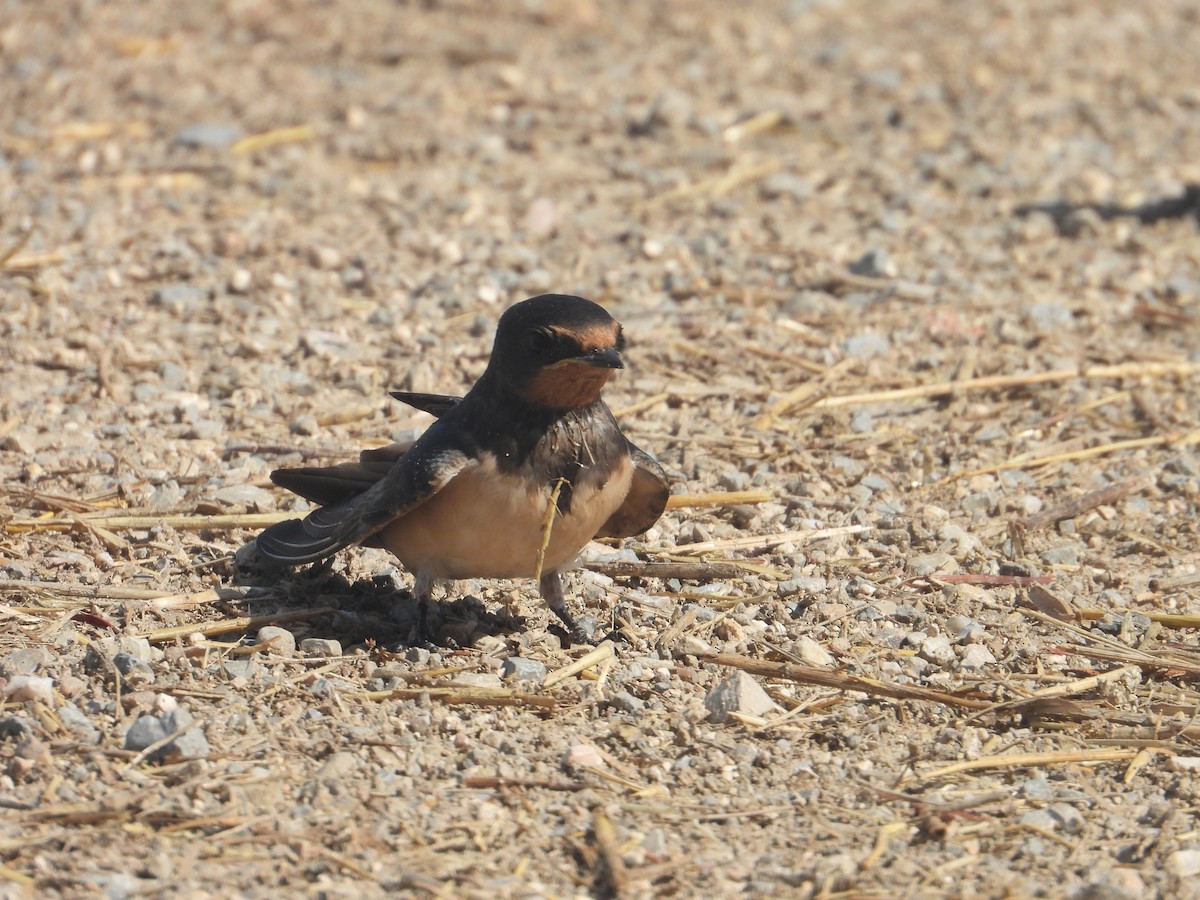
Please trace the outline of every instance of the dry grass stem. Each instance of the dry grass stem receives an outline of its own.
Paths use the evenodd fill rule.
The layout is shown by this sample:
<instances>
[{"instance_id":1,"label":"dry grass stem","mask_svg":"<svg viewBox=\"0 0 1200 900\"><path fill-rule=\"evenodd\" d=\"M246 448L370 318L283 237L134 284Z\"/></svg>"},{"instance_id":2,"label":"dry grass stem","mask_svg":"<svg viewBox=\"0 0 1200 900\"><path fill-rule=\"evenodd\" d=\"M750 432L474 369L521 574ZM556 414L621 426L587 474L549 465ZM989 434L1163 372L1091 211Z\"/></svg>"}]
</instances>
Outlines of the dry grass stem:
<instances>
[{"instance_id":1,"label":"dry grass stem","mask_svg":"<svg viewBox=\"0 0 1200 900\"><path fill-rule=\"evenodd\" d=\"M971 715L968 721L1001 712L1007 712L1034 705L1046 699L1074 696L1090 691L1106 683L1117 681L1139 670L1137 666L1126 666L1094 676L1090 676L1072 681L1048 686L1034 691L1027 696L994 704Z\"/></svg>"},{"instance_id":2,"label":"dry grass stem","mask_svg":"<svg viewBox=\"0 0 1200 900\"><path fill-rule=\"evenodd\" d=\"M577 660L565 666L546 675L542 684L543 689L552 687L573 676L614 656L614 646L612 640L606 640Z\"/></svg>"},{"instance_id":3,"label":"dry grass stem","mask_svg":"<svg viewBox=\"0 0 1200 900\"><path fill-rule=\"evenodd\" d=\"M936 703L971 710L985 709L993 705L987 701L955 695L913 685L891 684L860 676L849 675L829 670L789 663L772 662L734 654L714 653L699 655L701 659L721 665L741 669L755 675L832 688L842 691L855 691L878 697Z\"/></svg>"},{"instance_id":4,"label":"dry grass stem","mask_svg":"<svg viewBox=\"0 0 1200 900\"><path fill-rule=\"evenodd\" d=\"M269 625L283 625L307 620L334 613L336 609L332 607L322 607L312 609L291 611L252 617L248 616L221 620L216 622L187 624L138 634L152 643L160 643L172 641L195 634L206 636L253 630Z\"/></svg>"},{"instance_id":5,"label":"dry grass stem","mask_svg":"<svg viewBox=\"0 0 1200 900\"><path fill-rule=\"evenodd\" d=\"M343 695L347 698L378 702L390 700L413 699L427 697L430 701L452 705L501 706L526 706L546 710L554 710L558 703L553 697L519 692L512 689L463 686L430 686L411 688L394 688L380 691L348 692Z\"/></svg>"},{"instance_id":6,"label":"dry grass stem","mask_svg":"<svg viewBox=\"0 0 1200 900\"><path fill-rule=\"evenodd\" d=\"M315 137L315 129L309 124L297 126L281 128L246 137L234 144L230 149L230 153L235 156L247 155L257 151L285 144L307 141Z\"/></svg>"},{"instance_id":7,"label":"dry grass stem","mask_svg":"<svg viewBox=\"0 0 1200 900\"><path fill-rule=\"evenodd\" d=\"M584 568L612 578L636 578L675 579L690 581L708 581L743 577L749 572L760 573L761 567L744 565L737 561L703 562L605 562L595 561L583 563Z\"/></svg>"},{"instance_id":8,"label":"dry grass stem","mask_svg":"<svg viewBox=\"0 0 1200 900\"><path fill-rule=\"evenodd\" d=\"M677 552L683 555L695 555L722 550L734 550L751 548L766 549L786 543L807 544L831 538L862 534L872 530L871 526L861 525L812 530L795 530L766 535L751 535L735 538L692 543L680 546Z\"/></svg>"},{"instance_id":9,"label":"dry grass stem","mask_svg":"<svg viewBox=\"0 0 1200 900\"><path fill-rule=\"evenodd\" d=\"M1200 363L1175 361L1171 362L1145 362L1092 366L1079 369L1064 369L1038 373L982 377L878 391L829 397L816 402L813 407L819 409L936 397L971 391L1002 390L1068 381L1075 379L1090 380L1136 378L1162 378L1185 377L1200 373Z\"/></svg>"},{"instance_id":10,"label":"dry grass stem","mask_svg":"<svg viewBox=\"0 0 1200 900\"><path fill-rule=\"evenodd\" d=\"M905 779L905 783L933 781L961 773L995 769L1023 768L1081 763L1098 763L1133 759L1140 751L1136 749L1120 748L1100 748L1078 751L1054 751L1000 755L962 761L916 774L912 777Z\"/></svg>"},{"instance_id":11,"label":"dry grass stem","mask_svg":"<svg viewBox=\"0 0 1200 900\"><path fill-rule=\"evenodd\" d=\"M773 498L772 493L761 490L747 490L688 495L674 495L668 498L666 509L671 510L686 508L717 507L724 507L756 504L770 502Z\"/></svg>"},{"instance_id":12,"label":"dry grass stem","mask_svg":"<svg viewBox=\"0 0 1200 900\"><path fill-rule=\"evenodd\" d=\"M1062 520L1074 518L1082 513L1102 505L1109 505L1133 493L1139 493L1152 487L1152 479L1147 476L1139 476L1090 492L1061 504L1056 505L1037 514L1026 518L1021 524L1027 532L1039 531Z\"/></svg>"}]
</instances>

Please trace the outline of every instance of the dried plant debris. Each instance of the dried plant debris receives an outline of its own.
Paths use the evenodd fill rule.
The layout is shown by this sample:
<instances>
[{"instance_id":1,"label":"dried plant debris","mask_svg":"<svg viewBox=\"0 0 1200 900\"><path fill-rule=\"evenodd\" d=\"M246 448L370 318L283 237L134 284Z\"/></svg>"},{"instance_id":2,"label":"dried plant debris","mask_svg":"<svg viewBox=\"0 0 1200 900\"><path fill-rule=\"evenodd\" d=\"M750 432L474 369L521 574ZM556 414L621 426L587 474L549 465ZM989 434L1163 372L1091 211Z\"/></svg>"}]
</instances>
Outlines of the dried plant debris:
<instances>
[{"instance_id":1,"label":"dried plant debris","mask_svg":"<svg viewBox=\"0 0 1200 900\"><path fill-rule=\"evenodd\" d=\"M1111 12L1084 3L669 2L608 7L589 0L532 4L234 3L200 13L176 3L148 24L142 4L12 5L0 31L0 888L2 896L280 895L481 897L1191 896L1200 867L1200 241L1195 11L1182 0ZM674 493L664 518L641 538L590 545L567 588L595 645L565 649L529 583L464 582L433 605L434 645L412 646L411 579L387 553L355 549L318 571L277 571L253 552L257 532L308 507L269 483L274 467L333 464L421 433L431 417L391 400L391 389L459 395L481 373L500 311L545 290L601 301L625 327L628 363L606 394L625 431L669 471Z\"/></svg>"}]
</instances>

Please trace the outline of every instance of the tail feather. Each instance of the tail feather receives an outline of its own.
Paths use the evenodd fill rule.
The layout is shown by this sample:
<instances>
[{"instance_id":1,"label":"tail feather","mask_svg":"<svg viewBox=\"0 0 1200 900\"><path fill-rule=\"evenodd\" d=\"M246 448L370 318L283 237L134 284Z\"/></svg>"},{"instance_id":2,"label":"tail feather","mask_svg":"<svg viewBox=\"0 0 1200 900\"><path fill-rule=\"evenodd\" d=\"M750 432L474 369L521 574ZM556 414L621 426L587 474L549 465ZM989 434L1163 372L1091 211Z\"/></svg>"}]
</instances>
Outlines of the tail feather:
<instances>
[{"instance_id":1,"label":"tail feather","mask_svg":"<svg viewBox=\"0 0 1200 900\"><path fill-rule=\"evenodd\" d=\"M278 523L264 530L257 538L256 544L260 553L279 562L294 565L321 560L340 549L345 544L333 533L313 534L306 526L306 520L293 519Z\"/></svg>"}]
</instances>

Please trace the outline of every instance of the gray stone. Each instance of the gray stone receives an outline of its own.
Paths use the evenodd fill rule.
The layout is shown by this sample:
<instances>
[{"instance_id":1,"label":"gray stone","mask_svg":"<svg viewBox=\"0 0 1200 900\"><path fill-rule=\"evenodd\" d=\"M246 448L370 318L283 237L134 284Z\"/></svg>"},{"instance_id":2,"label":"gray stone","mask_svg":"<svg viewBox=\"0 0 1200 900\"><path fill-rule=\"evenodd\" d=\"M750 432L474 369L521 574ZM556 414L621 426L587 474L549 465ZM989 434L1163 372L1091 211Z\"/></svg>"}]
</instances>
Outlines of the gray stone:
<instances>
[{"instance_id":1,"label":"gray stone","mask_svg":"<svg viewBox=\"0 0 1200 900\"><path fill-rule=\"evenodd\" d=\"M871 278L896 278L897 270L895 265L885 250L870 250L849 266L849 271L854 274Z\"/></svg>"},{"instance_id":2,"label":"gray stone","mask_svg":"<svg viewBox=\"0 0 1200 900\"><path fill-rule=\"evenodd\" d=\"M717 482L725 489L731 491L740 491L747 490L750 486L751 481L749 473L737 470L727 470L720 475Z\"/></svg>"},{"instance_id":3,"label":"gray stone","mask_svg":"<svg viewBox=\"0 0 1200 900\"><path fill-rule=\"evenodd\" d=\"M155 674L151 666L146 662L127 652L120 652L113 656L113 665L129 684L148 684L154 682Z\"/></svg>"},{"instance_id":4,"label":"gray stone","mask_svg":"<svg viewBox=\"0 0 1200 900\"><path fill-rule=\"evenodd\" d=\"M723 723L731 721L730 713L736 713L760 717L777 708L775 704L754 678L744 671L737 670L726 677L713 688L705 698L704 705L714 722Z\"/></svg>"},{"instance_id":5,"label":"gray stone","mask_svg":"<svg viewBox=\"0 0 1200 900\"><path fill-rule=\"evenodd\" d=\"M1025 811L1018 818L1018 824L1028 825L1050 831L1061 831L1068 834L1078 833L1083 827L1084 823L1083 817L1075 807L1069 804L1060 803L1047 807Z\"/></svg>"},{"instance_id":6,"label":"gray stone","mask_svg":"<svg viewBox=\"0 0 1200 900\"><path fill-rule=\"evenodd\" d=\"M960 662L960 668L971 671L977 671L996 662L994 654L983 644L969 644L964 648Z\"/></svg>"},{"instance_id":7,"label":"gray stone","mask_svg":"<svg viewBox=\"0 0 1200 900\"><path fill-rule=\"evenodd\" d=\"M1180 849L1171 853L1167 859L1166 868L1175 878L1186 879L1200 876L1200 849Z\"/></svg>"},{"instance_id":8,"label":"gray stone","mask_svg":"<svg viewBox=\"0 0 1200 900\"><path fill-rule=\"evenodd\" d=\"M1075 565L1079 564L1080 547L1074 543L1070 543L1051 548L1041 552L1040 557L1047 565Z\"/></svg>"},{"instance_id":9,"label":"gray stone","mask_svg":"<svg viewBox=\"0 0 1200 900\"><path fill-rule=\"evenodd\" d=\"M352 773L359 765L359 759L350 751L338 751L329 756L318 771L316 777L322 780L340 780Z\"/></svg>"},{"instance_id":10,"label":"gray stone","mask_svg":"<svg viewBox=\"0 0 1200 900\"><path fill-rule=\"evenodd\" d=\"M151 302L169 310L180 312L195 310L206 298L208 293L203 289L192 285L182 284L164 286L155 291L151 298Z\"/></svg>"},{"instance_id":11,"label":"gray stone","mask_svg":"<svg viewBox=\"0 0 1200 900\"><path fill-rule=\"evenodd\" d=\"M343 654L340 642L332 639L312 638L306 638L300 642L300 651L303 656L311 658L328 658L339 657Z\"/></svg>"},{"instance_id":12,"label":"gray stone","mask_svg":"<svg viewBox=\"0 0 1200 900\"><path fill-rule=\"evenodd\" d=\"M655 827L648 830L645 834L642 840L642 848L649 854L657 856L666 856L670 850L666 833L662 828Z\"/></svg>"},{"instance_id":13,"label":"gray stone","mask_svg":"<svg viewBox=\"0 0 1200 900\"><path fill-rule=\"evenodd\" d=\"M33 736L34 732L32 727L25 718L18 716L9 716L0 720L0 740L17 742Z\"/></svg>"},{"instance_id":14,"label":"gray stone","mask_svg":"<svg viewBox=\"0 0 1200 900\"><path fill-rule=\"evenodd\" d=\"M764 199L772 200L784 197L800 202L808 198L812 192L812 184L806 179L790 173L780 172L770 176L762 181L760 188L760 194Z\"/></svg>"},{"instance_id":15,"label":"gray stone","mask_svg":"<svg viewBox=\"0 0 1200 900\"><path fill-rule=\"evenodd\" d=\"M157 762L177 762L185 760L206 758L211 752L206 738L200 728L187 728L195 720L187 710L178 707L163 715L146 714L141 716L130 725L125 737L125 749L141 751L177 732L181 732L167 744L154 751L148 759Z\"/></svg>"},{"instance_id":16,"label":"gray stone","mask_svg":"<svg viewBox=\"0 0 1200 900\"><path fill-rule=\"evenodd\" d=\"M261 670L259 664L249 657L240 657L223 659L221 664L225 675L229 678L243 678L250 679Z\"/></svg>"},{"instance_id":17,"label":"gray stone","mask_svg":"<svg viewBox=\"0 0 1200 900\"><path fill-rule=\"evenodd\" d=\"M35 647L16 649L5 656L0 662L0 675L11 677L18 675L31 675L40 667L46 665L52 661L52 656L44 647L36 646Z\"/></svg>"},{"instance_id":18,"label":"gray stone","mask_svg":"<svg viewBox=\"0 0 1200 900\"><path fill-rule=\"evenodd\" d=\"M174 140L177 144L191 148L200 148L221 149L226 148L240 140L243 134L242 129L233 124L217 123L197 123L181 128L176 134Z\"/></svg>"},{"instance_id":19,"label":"gray stone","mask_svg":"<svg viewBox=\"0 0 1200 900\"><path fill-rule=\"evenodd\" d=\"M125 750L141 751L167 737L170 732L166 728L164 721L155 715L147 714L141 716L132 723L126 733L124 745Z\"/></svg>"},{"instance_id":20,"label":"gray stone","mask_svg":"<svg viewBox=\"0 0 1200 900\"><path fill-rule=\"evenodd\" d=\"M855 358L870 358L887 353L890 349L890 340L884 335L874 331L868 331L848 337L842 342L842 351L845 356Z\"/></svg>"},{"instance_id":21,"label":"gray stone","mask_svg":"<svg viewBox=\"0 0 1200 900\"><path fill-rule=\"evenodd\" d=\"M224 505L244 506L256 509L265 510L273 509L276 505L274 496L264 489L252 484L232 484L220 488L211 495L213 499Z\"/></svg>"},{"instance_id":22,"label":"gray stone","mask_svg":"<svg viewBox=\"0 0 1200 900\"><path fill-rule=\"evenodd\" d=\"M897 607L891 617L898 622L911 625L919 624L925 620L926 614L921 610L910 604L905 604Z\"/></svg>"},{"instance_id":23,"label":"gray stone","mask_svg":"<svg viewBox=\"0 0 1200 900\"><path fill-rule=\"evenodd\" d=\"M804 664L816 667L829 668L835 666L835 659L832 654L813 638L805 635L788 645L787 650L801 660Z\"/></svg>"},{"instance_id":24,"label":"gray stone","mask_svg":"<svg viewBox=\"0 0 1200 900\"><path fill-rule=\"evenodd\" d=\"M919 576L931 575L940 572L953 572L958 569L958 565L954 558L947 553L940 551L910 557L907 561L907 568L912 575Z\"/></svg>"},{"instance_id":25,"label":"gray stone","mask_svg":"<svg viewBox=\"0 0 1200 900\"><path fill-rule=\"evenodd\" d=\"M257 632L256 643L273 655L284 657L290 657L294 655L296 648L295 636L288 630L278 626L264 626Z\"/></svg>"},{"instance_id":26,"label":"gray stone","mask_svg":"<svg viewBox=\"0 0 1200 900\"><path fill-rule=\"evenodd\" d=\"M546 676L547 670L544 664L539 661L521 657L509 657L502 662L501 669L501 675L504 681L530 681L540 683Z\"/></svg>"},{"instance_id":27,"label":"gray stone","mask_svg":"<svg viewBox=\"0 0 1200 900\"><path fill-rule=\"evenodd\" d=\"M944 668L954 663L956 656L949 638L945 635L936 635L927 638L922 642L919 653L922 658Z\"/></svg>"},{"instance_id":28,"label":"gray stone","mask_svg":"<svg viewBox=\"0 0 1200 900\"><path fill-rule=\"evenodd\" d=\"M868 411L864 410L860 410L851 415L850 426L852 431L859 434L866 434L874 431L874 416Z\"/></svg>"},{"instance_id":29,"label":"gray stone","mask_svg":"<svg viewBox=\"0 0 1200 900\"><path fill-rule=\"evenodd\" d=\"M86 715L74 705L70 703L65 703L56 710L56 714L64 726L75 735L86 742L96 742L100 736L100 731Z\"/></svg>"},{"instance_id":30,"label":"gray stone","mask_svg":"<svg viewBox=\"0 0 1200 900\"><path fill-rule=\"evenodd\" d=\"M629 713L636 713L642 710L645 705L644 701L630 693L626 691L620 691L613 694L610 699L610 703L617 708Z\"/></svg>"},{"instance_id":31,"label":"gray stone","mask_svg":"<svg viewBox=\"0 0 1200 900\"><path fill-rule=\"evenodd\" d=\"M890 490L893 486L890 480L880 474L874 473L866 474L859 483L876 492Z\"/></svg>"},{"instance_id":32,"label":"gray stone","mask_svg":"<svg viewBox=\"0 0 1200 900\"><path fill-rule=\"evenodd\" d=\"M205 759L211 754L211 748L204 734L201 730L194 728L186 731L173 740L163 749L162 758L169 762L178 762L191 759Z\"/></svg>"}]
</instances>

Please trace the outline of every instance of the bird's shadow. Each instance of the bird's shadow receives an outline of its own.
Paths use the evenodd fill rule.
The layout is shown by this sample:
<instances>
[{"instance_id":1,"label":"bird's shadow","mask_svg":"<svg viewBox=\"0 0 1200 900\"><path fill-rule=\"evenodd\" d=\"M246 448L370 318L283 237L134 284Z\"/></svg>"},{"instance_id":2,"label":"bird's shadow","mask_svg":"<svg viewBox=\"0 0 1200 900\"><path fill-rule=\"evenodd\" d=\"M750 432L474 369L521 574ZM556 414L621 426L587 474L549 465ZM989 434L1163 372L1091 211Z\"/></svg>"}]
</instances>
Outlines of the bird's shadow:
<instances>
[{"instance_id":1,"label":"bird's shadow","mask_svg":"<svg viewBox=\"0 0 1200 900\"><path fill-rule=\"evenodd\" d=\"M1017 207L1014 212L1019 217L1025 217L1035 213L1043 213L1052 219L1059 234L1072 237L1079 229L1076 214L1082 211L1092 211L1105 221L1121 218L1132 218L1142 223L1151 225L1166 220L1192 217L1200 227L1200 184L1188 184L1178 196L1152 200L1133 206L1122 206L1118 204L1090 203L1072 203L1065 201L1052 201L1028 204Z\"/></svg>"},{"instance_id":2,"label":"bird's shadow","mask_svg":"<svg viewBox=\"0 0 1200 900\"><path fill-rule=\"evenodd\" d=\"M427 644L417 638L418 605L411 591L396 584L390 573L353 581L322 563L299 569L277 566L262 558L249 543L238 552L232 580L235 585L256 589L248 599L262 605L253 614L270 615L269 603L279 612L322 607L333 608L327 617L314 618L309 627L347 647L370 641L389 650ZM501 608L492 612L475 596L464 596L428 604L427 625L432 642L442 648L454 649L471 646L482 637L509 634L523 630L526 620Z\"/></svg>"}]
</instances>

